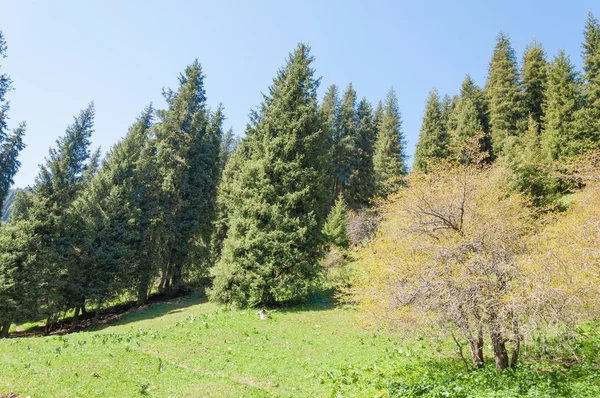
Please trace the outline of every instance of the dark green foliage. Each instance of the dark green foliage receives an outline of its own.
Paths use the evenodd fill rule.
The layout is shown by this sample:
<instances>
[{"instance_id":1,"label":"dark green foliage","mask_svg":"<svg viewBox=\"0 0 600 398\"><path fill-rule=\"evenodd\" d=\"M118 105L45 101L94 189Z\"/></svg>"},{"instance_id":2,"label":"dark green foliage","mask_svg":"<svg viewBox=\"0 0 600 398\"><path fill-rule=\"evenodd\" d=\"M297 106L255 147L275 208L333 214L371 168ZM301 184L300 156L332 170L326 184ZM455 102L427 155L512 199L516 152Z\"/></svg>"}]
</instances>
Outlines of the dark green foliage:
<instances>
[{"instance_id":1,"label":"dark green foliage","mask_svg":"<svg viewBox=\"0 0 600 398\"><path fill-rule=\"evenodd\" d=\"M347 215L348 211L345 201L342 195L340 194L330 212L323 228L323 232L326 238L327 242L341 248L348 248L350 241L347 229L348 221Z\"/></svg>"},{"instance_id":2,"label":"dark green foliage","mask_svg":"<svg viewBox=\"0 0 600 398\"><path fill-rule=\"evenodd\" d=\"M144 301L149 286L150 278L155 275L156 265L156 250L151 243L155 237L153 225L156 216L157 192L156 175L154 163L145 162L148 151L152 157L153 151L149 136L154 110L148 106L130 129L126 137L114 147L108 155L99 172L92 177L84 192L75 204L85 236L80 248L82 269L78 284L85 287L82 295L89 300L101 303L119 294L124 290L133 290L138 294L140 301Z\"/></svg>"},{"instance_id":3,"label":"dark green foliage","mask_svg":"<svg viewBox=\"0 0 600 398\"><path fill-rule=\"evenodd\" d=\"M85 233L82 229L76 210L72 206L84 187L89 174L89 168L96 168L95 164L89 162L90 154L89 147L91 134L93 130L94 107L91 103L74 121L67 129L64 136L57 140L57 149L50 149L50 156L41 168L32 192L21 191L15 200L11 222L18 223L30 223L36 241L30 246L30 253L35 259L33 268L36 272L36 278L40 281L43 291L43 300L40 304L41 313L49 317L76 304L82 300L83 288L78 282L83 271L78 249L85 240Z\"/></svg>"},{"instance_id":4,"label":"dark green foliage","mask_svg":"<svg viewBox=\"0 0 600 398\"><path fill-rule=\"evenodd\" d=\"M546 55L541 44L534 39L531 43L527 45L523 58L521 69L521 80L524 93L524 102L525 112L529 115L539 124L540 129L542 128L543 112L543 105L545 101L545 94L548 70L548 64L546 60Z\"/></svg>"},{"instance_id":5,"label":"dark green foliage","mask_svg":"<svg viewBox=\"0 0 600 398\"><path fill-rule=\"evenodd\" d=\"M373 160L374 149L376 137L376 127L373 118L373 113L372 108L368 101L364 98L358 103L357 112L356 137L353 158L354 166L350 176L348 187L346 194L350 207L355 209L366 206L370 203L371 198L375 195L375 174Z\"/></svg>"},{"instance_id":6,"label":"dark green foliage","mask_svg":"<svg viewBox=\"0 0 600 398\"><path fill-rule=\"evenodd\" d=\"M214 301L241 306L256 306L291 300L305 296L311 283L321 274L318 261L322 254L322 228L329 200L325 185L325 168L323 164L327 143L327 137L317 105L317 89L319 80L315 78L308 46L300 44L279 71L263 102L253 125L249 127L246 138L237 152L244 166L234 171L228 194L227 236L223 244L222 255L213 271L214 283L209 296Z\"/></svg>"},{"instance_id":7,"label":"dark green foliage","mask_svg":"<svg viewBox=\"0 0 600 398\"><path fill-rule=\"evenodd\" d=\"M11 323L20 323L28 321L38 315L38 304L41 293L40 272L36 267L34 253L34 244L35 238L33 224L27 221L22 221L11 224L0 224L0 328L4 333L0 338L5 337Z\"/></svg>"},{"instance_id":8,"label":"dark green foliage","mask_svg":"<svg viewBox=\"0 0 600 398\"><path fill-rule=\"evenodd\" d=\"M19 153L24 147L23 138L25 131L25 123L21 123L12 133L8 133L8 112L10 109L9 101L5 101L5 94L12 89L12 82L9 76L5 74L0 74L0 203L3 203L9 192L10 187L13 183L13 178L19 168L20 164L17 158ZM5 57L6 45L2 31L0 31L0 59Z\"/></svg>"},{"instance_id":9,"label":"dark green foliage","mask_svg":"<svg viewBox=\"0 0 600 398\"><path fill-rule=\"evenodd\" d=\"M347 191L350 183L351 176L356 166L357 117L356 110L356 103L357 95L351 83L345 92L341 101L340 101L333 127L333 146L331 162L333 166L334 187L333 192L334 197ZM328 103L325 109L330 108Z\"/></svg>"},{"instance_id":10,"label":"dark green foliage","mask_svg":"<svg viewBox=\"0 0 600 398\"><path fill-rule=\"evenodd\" d=\"M544 111L543 126L541 138L541 144L545 158L550 161L560 159L564 159L583 152L592 146L588 140L585 133L578 129L575 123L577 113L581 107L581 94L579 77L565 52L561 50L553 60L549 68L546 95L543 109Z\"/></svg>"},{"instance_id":11,"label":"dark green foliage","mask_svg":"<svg viewBox=\"0 0 600 398\"><path fill-rule=\"evenodd\" d=\"M373 158L375 177L376 189L378 193L384 195L390 192L397 183L396 180L406 174L406 164L405 143L403 134L401 128L401 115L398 106L398 101L394 89L390 89L386 97L385 102L382 107L378 106L376 113L375 119L377 123L377 135Z\"/></svg>"},{"instance_id":12,"label":"dark green foliage","mask_svg":"<svg viewBox=\"0 0 600 398\"><path fill-rule=\"evenodd\" d=\"M600 147L600 23L590 11L585 27L584 36L585 40L583 44L583 59L584 63L583 68L583 91L584 107L577 115L577 129L581 135L581 140L586 142L591 147Z\"/></svg>"},{"instance_id":13,"label":"dark green foliage","mask_svg":"<svg viewBox=\"0 0 600 398\"><path fill-rule=\"evenodd\" d=\"M180 77L180 85L176 92L169 90L164 93L169 109L158 111L160 122L155 128L157 166L160 182L160 244L162 248L162 278L160 288L176 293L180 288L186 273L191 272L191 265L196 266L198 272L202 274L207 273L198 267L208 260L209 237L214 215L214 204L219 176L220 154L223 115L220 108L212 117L206 106L206 99L204 87L204 77L200 64L196 60Z\"/></svg>"},{"instance_id":14,"label":"dark green foliage","mask_svg":"<svg viewBox=\"0 0 600 398\"><path fill-rule=\"evenodd\" d=\"M444 119L442 108L437 91L433 89L430 94L426 106L420 133L415 152L414 169L423 172L427 171L429 162L446 158L450 155L450 136L447 130L447 124Z\"/></svg>"},{"instance_id":15,"label":"dark green foliage","mask_svg":"<svg viewBox=\"0 0 600 398\"><path fill-rule=\"evenodd\" d=\"M455 151L460 152L462 147L467 141L480 132L488 133L488 123L486 102L482 91L474 82L468 74L461 87L460 97L455 100L456 105L452 114L452 122L453 126L449 129L453 139L453 146ZM480 141L480 151L491 153L491 144L489 136L486 133Z\"/></svg>"},{"instance_id":16,"label":"dark green foliage","mask_svg":"<svg viewBox=\"0 0 600 398\"><path fill-rule=\"evenodd\" d=\"M517 136L520 130L525 128L522 122L524 118L523 93L520 86L518 68L515 53L507 36L501 32L498 37L490 65L487 82L484 91L488 104L490 130L494 156L503 154L507 136Z\"/></svg>"},{"instance_id":17,"label":"dark green foliage","mask_svg":"<svg viewBox=\"0 0 600 398\"><path fill-rule=\"evenodd\" d=\"M560 170L557 170L555 165L548 163L542 148L538 122L530 115L526 132L519 138L515 145L515 150L511 151L511 156L506 158L515 175L510 182L511 188L530 197L533 205L542 209L547 209L555 207L559 199L566 193L573 188L572 182L559 177Z\"/></svg>"},{"instance_id":18,"label":"dark green foliage","mask_svg":"<svg viewBox=\"0 0 600 398\"><path fill-rule=\"evenodd\" d=\"M239 138L234 136L232 128L230 128L223 137L221 144L220 155L219 154L220 160L220 170L223 171L225 167L232 155L236 150L239 145Z\"/></svg>"},{"instance_id":19,"label":"dark green foliage","mask_svg":"<svg viewBox=\"0 0 600 398\"><path fill-rule=\"evenodd\" d=\"M331 194L331 198L335 198L335 192L339 190L339 184L337 176L337 165L335 165L333 160L337 149L338 135L336 122L338 119L339 107L338 88L335 84L328 87L319 110L323 128L328 139L327 148L328 146L328 152L326 157L327 161L327 174L326 185Z\"/></svg>"}]
</instances>

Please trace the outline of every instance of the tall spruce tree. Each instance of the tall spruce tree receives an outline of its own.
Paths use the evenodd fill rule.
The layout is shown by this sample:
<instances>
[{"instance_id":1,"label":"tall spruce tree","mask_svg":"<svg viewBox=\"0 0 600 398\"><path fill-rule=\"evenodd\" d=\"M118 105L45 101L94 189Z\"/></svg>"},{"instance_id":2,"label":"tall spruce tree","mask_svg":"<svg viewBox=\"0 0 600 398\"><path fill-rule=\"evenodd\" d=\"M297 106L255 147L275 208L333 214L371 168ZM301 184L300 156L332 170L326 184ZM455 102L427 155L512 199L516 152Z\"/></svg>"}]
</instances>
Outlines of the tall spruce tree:
<instances>
[{"instance_id":1,"label":"tall spruce tree","mask_svg":"<svg viewBox=\"0 0 600 398\"><path fill-rule=\"evenodd\" d=\"M544 104L544 124L541 136L541 144L545 158L550 161L564 158L581 153L591 146L584 132L576 128L576 115L581 106L580 79L574 67L565 52L561 50L551 63L549 68L546 97Z\"/></svg>"},{"instance_id":2,"label":"tall spruce tree","mask_svg":"<svg viewBox=\"0 0 600 398\"><path fill-rule=\"evenodd\" d=\"M8 337L8 333L12 323L20 324L37 318L38 312L40 295L43 291L43 287L39 280L40 272L35 266L34 246L35 236L32 222L22 221L9 224L0 224L0 338Z\"/></svg>"},{"instance_id":3,"label":"tall spruce tree","mask_svg":"<svg viewBox=\"0 0 600 398\"><path fill-rule=\"evenodd\" d=\"M458 151L471 138L480 132L488 133L488 125L486 103L483 92L475 83L468 74L461 86L460 96L457 100L455 109L453 115L454 130L451 130L454 148ZM480 151L491 153L491 143L488 135L486 133L480 141Z\"/></svg>"},{"instance_id":4,"label":"tall spruce tree","mask_svg":"<svg viewBox=\"0 0 600 398\"><path fill-rule=\"evenodd\" d=\"M331 161L334 166L334 177L335 179L333 195L336 197L347 190L350 182L350 178L356 165L357 116L356 111L356 105L357 95L351 83L350 83L344 94L342 99L339 104L339 111L336 113L335 128L336 135L334 139L333 157Z\"/></svg>"},{"instance_id":5,"label":"tall spruce tree","mask_svg":"<svg viewBox=\"0 0 600 398\"><path fill-rule=\"evenodd\" d=\"M405 142L403 133L401 129L402 122L396 94L393 88L388 91L381 113L376 111L376 121L378 118L377 131L378 129L373 158L376 188L378 194L386 195L389 191L393 189L395 184L394 180L406 174L406 165Z\"/></svg>"},{"instance_id":6,"label":"tall spruce tree","mask_svg":"<svg viewBox=\"0 0 600 398\"><path fill-rule=\"evenodd\" d=\"M81 275L82 285L86 287L85 297L100 303L125 291L131 291L138 294L138 302L145 302L151 277L154 275L157 263L156 249L152 243L154 236L153 222L156 216L157 193L158 189L155 167L145 162L145 153L149 150L150 132L154 110L150 105L130 128L125 138L112 148L99 172L94 176L76 203L86 235L86 239L81 248L81 262L86 264L85 273ZM75 325L80 308L75 308L74 324Z\"/></svg>"},{"instance_id":7,"label":"tall spruce tree","mask_svg":"<svg viewBox=\"0 0 600 398\"><path fill-rule=\"evenodd\" d=\"M502 31L498 36L489 68L488 76L484 91L488 104L490 129L493 151L495 156L503 154L507 136L517 136L520 130L525 128L524 121L528 120L524 118L523 95L520 84L518 67L515 53L507 36Z\"/></svg>"},{"instance_id":8,"label":"tall spruce tree","mask_svg":"<svg viewBox=\"0 0 600 398\"><path fill-rule=\"evenodd\" d=\"M423 172L427 172L429 163L437 159L447 158L450 153L450 136L447 130L447 125L444 120L442 109L437 90L433 89L430 93L426 106L418 142L416 148L414 162L414 168L419 171Z\"/></svg>"},{"instance_id":9,"label":"tall spruce tree","mask_svg":"<svg viewBox=\"0 0 600 398\"><path fill-rule=\"evenodd\" d=\"M376 128L374 123L372 107L364 97L359 103L357 109L357 114L356 137L354 159L354 167L350 176L348 187L346 194L349 206L354 209L367 206L372 198L375 194L375 173L373 161L374 149L376 137Z\"/></svg>"},{"instance_id":10,"label":"tall spruce tree","mask_svg":"<svg viewBox=\"0 0 600 398\"><path fill-rule=\"evenodd\" d=\"M23 138L25 131L25 123L21 123L15 130L9 133L8 128L8 112L10 109L10 103L5 100L6 93L12 89L12 82L9 76L5 74L0 74L0 203L4 203L4 199L7 197L10 188L13 183L13 178L20 166L18 159L18 155L24 147ZM0 31L0 59L5 57L6 43L2 31Z\"/></svg>"},{"instance_id":11,"label":"tall spruce tree","mask_svg":"<svg viewBox=\"0 0 600 398\"><path fill-rule=\"evenodd\" d=\"M83 287L79 283L79 275L84 272L77 249L81 244L83 237L73 204L85 186L89 168L97 166L90 163L90 140L93 130L95 109L92 103L78 115L67 129L64 136L58 139L56 148L51 149L45 165L42 165L31 194L25 193L27 206L21 205L16 207L15 221L27 221L33 224L36 243L32 251L35 256L35 268L40 271L40 278L44 291L44 299L41 305L43 315L48 316L47 327L52 325L53 315L81 304L85 300Z\"/></svg>"},{"instance_id":12,"label":"tall spruce tree","mask_svg":"<svg viewBox=\"0 0 600 398\"><path fill-rule=\"evenodd\" d=\"M197 240L204 239L205 231L213 222L213 208L218 178L222 115L220 109L215 118L219 122L213 123L206 105L204 85L204 76L198 60L187 67L180 77L178 91L166 90L164 94L168 105L168 109L157 111L160 121L156 128L157 166L161 181L161 220L160 224L163 262L160 289L174 293L180 289L183 278L192 265L199 265L198 259L194 256ZM199 246L206 246L204 240Z\"/></svg>"},{"instance_id":13,"label":"tall spruce tree","mask_svg":"<svg viewBox=\"0 0 600 398\"><path fill-rule=\"evenodd\" d=\"M220 259L213 271L214 283L209 296L214 301L241 306L265 305L295 299L306 294L310 285L320 274L318 260L322 254L322 228L330 198L324 185L326 169L322 166L327 144L327 131L323 127L317 103L317 88L319 83L311 66L313 59L306 44L299 44L295 51L289 55L285 66L279 71L262 104L256 124L243 143L245 163L234 175L230 194L228 230Z\"/></svg>"},{"instance_id":14,"label":"tall spruce tree","mask_svg":"<svg viewBox=\"0 0 600 398\"><path fill-rule=\"evenodd\" d=\"M524 102L525 112L533 117L541 130L543 117L543 104L545 100L545 96L548 68L545 51L540 43L535 39L526 47L521 67L521 80L524 93Z\"/></svg>"},{"instance_id":15,"label":"tall spruce tree","mask_svg":"<svg viewBox=\"0 0 600 398\"><path fill-rule=\"evenodd\" d=\"M327 159L329 159L326 185L331 194L332 199L335 197L335 192L339 191L339 184L337 176L337 166L333 160L336 157L337 145L339 138L336 121L338 120L339 106L339 102L338 87L334 84L327 88L319 112L322 119L322 124L328 139L328 152Z\"/></svg>"},{"instance_id":16,"label":"tall spruce tree","mask_svg":"<svg viewBox=\"0 0 600 398\"><path fill-rule=\"evenodd\" d=\"M588 143L590 147L600 147L600 23L596 17L590 12L587 19L584 33L583 54L583 59L584 63L583 68L583 88L584 108L577 114L577 126L576 128Z\"/></svg>"}]
</instances>

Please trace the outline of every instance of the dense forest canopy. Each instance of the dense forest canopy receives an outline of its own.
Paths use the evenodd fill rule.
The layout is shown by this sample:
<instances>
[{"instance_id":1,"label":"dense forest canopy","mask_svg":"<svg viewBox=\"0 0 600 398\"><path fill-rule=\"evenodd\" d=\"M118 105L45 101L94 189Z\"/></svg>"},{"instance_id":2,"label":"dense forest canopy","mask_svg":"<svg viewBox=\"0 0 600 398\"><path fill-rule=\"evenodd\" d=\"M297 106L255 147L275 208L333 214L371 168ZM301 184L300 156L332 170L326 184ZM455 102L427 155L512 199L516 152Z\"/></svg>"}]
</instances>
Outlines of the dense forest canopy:
<instances>
[{"instance_id":1,"label":"dense forest canopy","mask_svg":"<svg viewBox=\"0 0 600 398\"><path fill-rule=\"evenodd\" d=\"M481 87L467 74L457 94L444 96L432 88L426 103L412 170L408 170L406 145L397 95L393 87L377 104L359 95L354 85L328 87L321 102L316 94L320 84L310 47L302 42L288 55L249 121L242 140L224 131L225 107L208 107L204 72L198 59L183 69L176 87L163 90L165 108L145 107L105 157L91 147L96 111L93 101L82 109L48 153L31 188L9 192L23 145L24 124L8 130L10 76L0 74L0 198L6 201L0 233L0 325L2 337L7 337L12 324L44 320L48 333L68 311L75 329L80 315L127 297L142 306L155 291L170 297L203 285L211 301L237 307L275 306L306 299L314 288L323 282L328 258L338 252L338 263L351 263L359 269L349 289L353 301L390 327L437 328L449 331L458 347L469 346L473 367L483 365L485 343L490 342L497 370L517 365L521 344L542 328L562 329L597 315L598 216L596 209L600 138L600 23L590 12L583 37L583 71L578 71L564 50L549 57L542 44L534 39L519 59L506 32L497 36L485 84ZM0 34L0 56L7 50Z\"/></svg>"}]
</instances>

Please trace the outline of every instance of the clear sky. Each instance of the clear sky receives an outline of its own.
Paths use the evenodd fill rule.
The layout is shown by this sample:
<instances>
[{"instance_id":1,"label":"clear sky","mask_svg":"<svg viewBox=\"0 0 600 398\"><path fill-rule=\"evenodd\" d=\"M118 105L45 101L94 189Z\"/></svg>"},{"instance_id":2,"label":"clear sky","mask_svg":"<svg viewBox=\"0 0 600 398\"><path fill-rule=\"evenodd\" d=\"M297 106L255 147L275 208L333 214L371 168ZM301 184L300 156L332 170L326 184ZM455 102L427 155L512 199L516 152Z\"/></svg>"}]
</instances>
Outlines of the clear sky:
<instances>
[{"instance_id":1,"label":"clear sky","mask_svg":"<svg viewBox=\"0 0 600 398\"><path fill-rule=\"evenodd\" d=\"M8 95L12 105L9 124L14 127L22 120L27 121L26 148L20 156L22 167L15 179L15 186L22 187L33 184L39 165L75 115L91 101L95 101L97 114L93 143L106 151L123 136L145 105L152 101L156 107L164 106L161 87L176 86L178 73L198 57L206 74L205 84L209 103L213 108L222 101L227 116L226 127L232 126L236 135L243 135L249 110L259 104L278 68L282 66L287 55L301 41L311 44L317 75L322 77L320 92L333 82L344 89L351 81L360 97L365 96L374 104L393 86L397 91L409 153L413 155L428 92L435 86L442 93L456 94L467 72L482 86L497 34L502 29L508 34L520 59L526 44L536 36L551 57L561 48L565 49L577 66L581 67L581 43L588 10L600 17L600 4L597 0L565 1L552 0L544 1L376 1L298 1L277 0L271 1L192 1L104 0L90 1L0 0L0 25L8 44L8 58L1 60L2 70L13 78L15 90Z\"/></svg>"}]
</instances>

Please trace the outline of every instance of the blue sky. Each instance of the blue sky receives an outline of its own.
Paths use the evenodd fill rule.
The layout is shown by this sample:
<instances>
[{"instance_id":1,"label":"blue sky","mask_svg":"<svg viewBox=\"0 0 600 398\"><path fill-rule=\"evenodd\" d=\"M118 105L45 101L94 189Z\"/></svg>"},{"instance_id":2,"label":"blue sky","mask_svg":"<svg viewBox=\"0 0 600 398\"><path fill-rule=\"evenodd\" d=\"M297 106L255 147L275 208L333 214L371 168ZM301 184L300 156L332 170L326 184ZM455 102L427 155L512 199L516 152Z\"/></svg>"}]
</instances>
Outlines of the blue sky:
<instances>
[{"instance_id":1,"label":"blue sky","mask_svg":"<svg viewBox=\"0 0 600 398\"><path fill-rule=\"evenodd\" d=\"M202 63L206 76L205 82L209 104L214 108L222 101L227 116L226 127L232 126L236 134L243 135L249 110L257 105L289 52L301 41L311 44L317 75L322 77L321 95L328 85L335 83L344 89L351 81L360 97L365 96L374 104L393 86L398 94L409 156L413 154L428 93L434 85L441 93L456 93L467 72L482 86L497 34L503 29L509 36L520 59L526 44L536 36L551 57L563 48L580 68L582 33L588 10L600 17L600 3L590 0L572 2L556 1L326 1L144 1L140 0L66 1L1 0L0 5L0 25L8 44L8 58L1 60L2 70L13 78L15 90L8 95L12 105L9 124L14 128L22 119L27 122L26 148L20 156L22 167L15 179L15 186L22 187L33 184L39 165L75 115L91 101L95 101L97 113L93 143L106 151L123 136L145 105L152 101L156 107L163 107L161 87L176 86L178 73L196 58Z\"/></svg>"}]
</instances>

